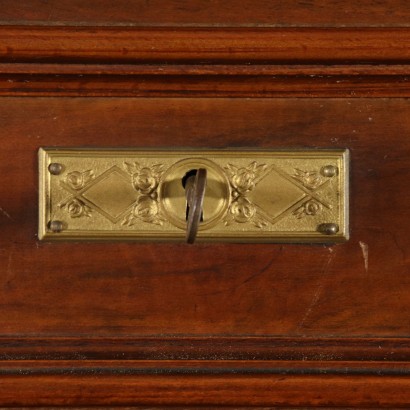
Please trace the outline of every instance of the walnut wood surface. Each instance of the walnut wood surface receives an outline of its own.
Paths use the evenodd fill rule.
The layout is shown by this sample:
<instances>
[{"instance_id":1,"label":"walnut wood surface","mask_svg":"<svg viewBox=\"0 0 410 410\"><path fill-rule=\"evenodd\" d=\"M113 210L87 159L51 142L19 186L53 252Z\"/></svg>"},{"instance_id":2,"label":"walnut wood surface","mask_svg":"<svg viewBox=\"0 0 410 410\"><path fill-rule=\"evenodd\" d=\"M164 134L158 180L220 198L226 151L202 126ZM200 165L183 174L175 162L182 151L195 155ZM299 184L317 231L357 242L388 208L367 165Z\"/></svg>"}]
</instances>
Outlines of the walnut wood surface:
<instances>
[{"instance_id":1,"label":"walnut wood surface","mask_svg":"<svg viewBox=\"0 0 410 410\"><path fill-rule=\"evenodd\" d=\"M406 97L410 94L409 83L410 35L405 28L348 28L344 27L334 28L184 28L156 27L146 28L124 27L97 27L0 26L0 96L54 96L161 97L348 97Z\"/></svg>"},{"instance_id":2,"label":"walnut wood surface","mask_svg":"<svg viewBox=\"0 0 410 410\"><path fill-rule=\"evenodd\" d=\"M172 75L101 75L95 74L57 75L37 74L33 75L21 74L0 74L0 96L24 96L121 97L211 97L215 98L238 97L270 98L275 97L347 97L352 98L375 97L407 97L410 93L410 76L393 74L381 75L343 75L315 74L317 70L310 68L312 73L301 75L260 75L256 69L254 74L242 75L237 75L234 68L230 67L231 73L227 75L190 74Z\"/></svg>"},{"instance_id":3,"label":"walnut wood surface","mask_svg":"<svg viewBox=\"0 0 410 410\"><path fill-rule=\"evenodd\" d=\"M123 405L170 406L194 406L198 408L202 406L277 406L328 406L343 407L348 402L353 406L370 407L407 408L406 402L401 401L408 391L408 380L394 376L374 377L360 376L347 380L344 375L340 376L327 375L326 380L308 375L293 376L260 374L256 375L207 375L199 374L195 376L177 375L139 375L131 377L119 374L115 376L87 375L75 377L68 375L45 375L40 377L24 376L14 376L4 377L0 389L5 406L37 404L41 405L87 405L91 402L95 405ZM24 390L24 394L17 400L15 394L17 389Z\"/></svg>"},{"instance_id":4,"label":"walnut wood surface","mask_svg":"<svg viewBox=\"0 0 410 410\"><path fill-rule=\"evenodd\" d=\"M182 26L277 26L281 27L298 26L340 27L351 26L396 26L409 27L410 13L407 0L358 0L354 1L338 0L286 0L227 0L219 1L197 0L148 0L144 1L112 0L61 0L55 1L33 0L0 0L0 23L5 24L81 25L90 25L159 26L163 25Z\"/></svg>"},{"instance_id":5,"label":"walnut wood surface","mask_svg":"<svg viewBox=\"0 0 410 410\"><path fill-rule=\"evenodd\" d=\"M308 407L410 408L410 283L409 240L410 106L410 10L406 0L311 1L247 0L207 1L203 0L89 1L0 0L0 406L22 408L26 406L162 408L217 407L245 408ZM250 148L349 148L351 152L351 240L336 246L224 244L45 243L37 241L37 149L43 146Z\"/></svg>"},{"instance_id":6,"label":"walnut wood surface","mask_svg":"<svg viewBox=\"0 0 410 410\"><path fill-rule=\"evenodd\" d=\"M79 360L79 367L82 360L106 361L125 360L154 360L165 369L169 360L186 360L189 367L189 361L202 360L215 360L215 367L220 361L235 360L249 366L256 360L281 361L286 368L286 363L291 367L293 361L306 361L306 366L326 366L347 364L351 367L372 366L373 361L379 366L383 361L386 365L380 369L381 373L392 371L399 361L405 366L410 360L410 346L407 338L381 338L355 337L351 338L329 337L259 337L255 336L221 337L165 336L158 335L149 337L72 337L9 337L3 336L0 340L0 359L9 366L12 360L39 360L40 365L43 361L58 360Z\"/></svg>"},{"instance_id":7,"label":"walnut wood surface","mask_svg":"<svg viewBox=\"0 0 410 410\"><path fill-rule=\"evenodd\" d=\"M0 62L63 63L174 63L219 63L262 63L323 64L372 63L385 64L410 63L410 31L405 28L240 28L159 28L108 27L0 26Z\"/></svg>"},{"instance_id":8,"label":"walnut wood surface","mask_svg":"<svg viewBox=\"0 0 410 410\"><path fill-rule=\"evenodd\" d=\"M408 408L408 402L404 401L408 393L409 381L404 377L386 375L382 377L378 376L358 375L347 379L344 374L338 375L326 374L326 378L308 374L289 375L283 374L236 374L231 372L180 374L127 374L105 375L97 372L80 375L71 374L67 368L68 373L46 374L34 376L29 374L11 375L3 375L0 391L4 405L11 406L49 405L58 406L77 405L117 405L131 406L136 404L148 406L194 406L198 408L208 406L264 406L291 406L300 407L321 406L345 407L347 402L352 406L369 407ZM19 398L15 398L17 390L24 391Z\"/></svg>"},{"instance_id":9,"label":"walnut wood surface","mask_svg":"<svg viewBox=\"0 0 410 410\"><path fill-rule=\"evenodd\" d=\"M410 146L405 136L410 130L410 105L406 99L137 99L3 98L0 102L3 139L0 184L2 229L0 255L6 273L1 278L3 285L1 327L3 335L62 336L212 335L244 335L331 336L343 337L360 336L394 337L409 336L410 318L404 307L408 300L409 270L407 249L409 245L408 224L409 192L403 182L408 180ZM192 247L181 244L78 243L56 244L40 243L35 240L37 225L37 169L36 152L39 146L71 146L208 147L216 148L229 147L277 148L286 147L349 147L352 155L351 240L346 244L336 246L199 244ZM362 249L365 243L369 254L367 271Z\"/></svg>"},{"instance_id":10,"label":"walnut wood surface","mask_svg":"<svg viewBox=\"0 0 410 410\"><path fill-rule=\"evenodd\" d=\"M0 398L1 405L150 405L361 406L406 406L410 405L409 350L410 319L406 307L409 300L408 214L410 198L406 183L409 177L410 144L405 136L410 132L410 104L407 99L285 98L266 99L198 98L33 98L3 97L0 101L1 142L0 185L2 234L0 238L1 293ZM336 246L221 244L50 243L37 242L37 149L42 146L173 147L223 148L227 147L276 148L287 147L316 148L349 147L352 156L351 201L351 240ZM85 371L83 360L95 360ZM150 371L147 360L154 360Z\"/></svg>"}]
</instances>

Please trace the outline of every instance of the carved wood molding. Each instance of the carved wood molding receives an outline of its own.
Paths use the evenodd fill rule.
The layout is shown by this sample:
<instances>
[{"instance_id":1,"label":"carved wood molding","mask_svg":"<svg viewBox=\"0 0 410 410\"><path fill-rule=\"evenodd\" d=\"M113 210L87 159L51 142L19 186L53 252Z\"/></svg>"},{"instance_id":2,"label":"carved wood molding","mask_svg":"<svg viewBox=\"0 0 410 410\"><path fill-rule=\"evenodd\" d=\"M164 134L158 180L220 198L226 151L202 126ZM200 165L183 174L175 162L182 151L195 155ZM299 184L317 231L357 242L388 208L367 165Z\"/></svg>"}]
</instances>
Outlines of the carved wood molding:
<instances>
[{"instance_id":1,"label":"carved wood molding","mask_svg":"<svg viewBox=\"0 0 410 410\"><path fill-rule=\"evenodd\" d=\"M109 406L113 408L120 406L154 406L162 408L168 406L199 407L203 406L238 407L244 406L261 407L285 406L292 407L369 407L408 408L409 402L408 397L409 383L408 378L391 375L381 377L377 375L353 375L349 377L344 374L302 374L295 375L262 373L256 374L214 373L168 374L164 373L138 374L126 373L123 368L114 369L110 374L100 374L94 371L88 372L70 372L69 363L66 370L57 374L37 374L3 375L0 390L2 405L7 407L36 406Z\"/></svg>"},{"instance_id":2,"label":"carved wood molding","mask_svg":"<svg viewBox=\"0 0 410 410\"><path fill-rule=\"evenodd\" d=\"M224 337L220 336L206 337L166 337L154 336L137 338L111 337L6 337L0 337L0 360L107 360L217 360L239 360L250 361L254 360L285 361L302 361L328 363L333 361L340 362L358 362L357 367L362 362L372 361L389 363L410 361L410 344L408 338L367 338L361 337L349 338L285 337Z\"/></svg>"},{"instance_id":3,"label":"carved wood molding","mask_svg":"<svg viewBox=\"0 0 410 410\"><path fill-rule=\"evenodd\" d=\"M50 62L77 63L156 63L179 64L183 63L254 64L258 63L327 64L375 63L380 64L410 63L410 31L406 28L258 28L158 28L41 26L0 26L0 62L16 62L46 63Z\"/></svg>"},{"instance_id":4,"label":"carved wood molding","mask_svg":"<svg viewBox=\"0 0 410 410\"><path fill-rule=\"evenodd\" d=\"M341 66L282 66L252 66L236 65L232 66L166 65L89 65L35 64L0 64L0 96L74 96L97 97L254 97L262 98L281 97L342 97L351 98L374 97L407 97L410 93L410 67L404 65L382 66L361 65Z\"/></svg>"},{"instance_id":5,"label":"carved wood molding","mask_svg":"<svg viewBox=\"0 0 410 410\"><path fill-rule=\"evenodd\" d=\"M77 352L78 360L51 359L33 360L7 360L0 362L0 404L4 406L46 405L51 406L111 405L122 406L138 405L231 406L312 406L405 407L409 405L410 371L410 362L388 361L303 360L123 360L85 360L86 355ZM77 351L71 346L71 353Z\"/></svg>"},{"instance_id":6,"label":"carved wood molding","mask_svg":"<svg viewBox=\"0 0 410 410\"><path fill-rule=\"evenodd\" d=\"M136 1L120 0L113 2L109 0L91 0L87 2L79 0L60 0L54 3L41 0L30 0L29 2L9 0L1 0L2 10L0 24L55 25L146 26L187 26L191 27L210 26L250 27L254 26L277 27L313 27L322 26L327 27L394 26L409 27L410 15L407 0L385 0L381 1L367 0L348 1L344 0L289 0L285 2L281 0L226 0L222 2L210 2L206 0L183 1L179 0Z\"/></svg>"},{"instance_id":7,"label":"carved wood molding","mask_svg":"<svg viewBox=\"0 0 410 410\"><path fill-rule=\"evenodd\" d=\"M109 405L124 406L213 406L309 406L405 407L409 405L410 371L408 339L274 338L268 337L218 338L152 338L135 339L125 338L56 338L0 339L0 405L7 406L97 406Z\"/></svg>"},{"instance_id":8,"label":"carved wood molding","mask_svg":"<svg viewBox=\"0 0 410 410\"><path fill-rule=\"evenodd\" d=\"M379 97L406 97L410 91L410 31L405 28L250 28L168 28L41 26L0 26L0 96L110 96L143 97L149 96L186 97Z\"/></svg>"}]
</instances>

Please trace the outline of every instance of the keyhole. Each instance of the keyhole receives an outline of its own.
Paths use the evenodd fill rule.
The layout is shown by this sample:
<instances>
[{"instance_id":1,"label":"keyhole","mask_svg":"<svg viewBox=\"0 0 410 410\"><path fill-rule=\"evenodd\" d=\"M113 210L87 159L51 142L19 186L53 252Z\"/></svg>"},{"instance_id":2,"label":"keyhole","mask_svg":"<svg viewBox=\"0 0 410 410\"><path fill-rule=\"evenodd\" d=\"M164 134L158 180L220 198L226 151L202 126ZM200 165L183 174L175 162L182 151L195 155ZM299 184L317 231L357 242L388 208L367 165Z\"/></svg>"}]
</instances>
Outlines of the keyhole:
<instances>
[{"instance_id":1,"label":"keyhole","mask_svg":"<svg viewBox=\"0 0 410 410\"><path fill-rule=\"evenodd\" d=\"M191 177L195 177L196 173L197 175L197 170L195 169L191 169L193 170L188 171L183 177L181 181L182 183L182 185L185 189L187 179ZM189 210L190 210L189 205L187 200L186 205L186 220L188 220ZM200 221L203 222L203 212L202 212L200 217Z\"/></svg>"}]
</instances>

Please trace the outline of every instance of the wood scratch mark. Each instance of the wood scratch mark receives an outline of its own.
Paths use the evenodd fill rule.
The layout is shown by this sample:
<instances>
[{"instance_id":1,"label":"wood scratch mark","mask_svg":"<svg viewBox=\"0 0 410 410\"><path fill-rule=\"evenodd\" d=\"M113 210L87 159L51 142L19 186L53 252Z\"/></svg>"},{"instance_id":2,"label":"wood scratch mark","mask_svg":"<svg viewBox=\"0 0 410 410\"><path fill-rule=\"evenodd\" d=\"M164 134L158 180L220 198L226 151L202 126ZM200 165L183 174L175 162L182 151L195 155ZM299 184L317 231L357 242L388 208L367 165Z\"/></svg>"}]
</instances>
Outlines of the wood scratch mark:
<instances>
[{"instance_id":1,"label":"wood scratch mark","mask_svg":"<svg viewBox=\"0 0 410 410\"><path fill-rule=\"evenodd\" d=\"M0 213L1 213L9 219L13 219L12 218L9 213L7 213L4 209L0 207Z\"/></svg>"},{"instance_id":2,"label":"wood scratch mark","mask_svg":"<svg viewBox=\"0 0 410 410\"><path fill-rule=\"evenodd\" d=\"M328 271L331 263L337 253L333 253L333 249L329 247L329 255L324 267L317 286L310 303L296 329L299 330L303 327L320 298L324 287L323 280Z\"/></svg>"},{"instance_id":3,"label":"wood scratch mark","mask_svg":"<svg viewBox=\"0 0 410 410\"><path fill-rule=\"evenodd\" d=\"M11 250L8 257L7 269L6 272L8 277L11 273L11 269L12 257L13 253Z\"/></svg>"},{"instance_id":4,"label":"wood scratch mark","mask_svg":"<svg viewBox=\"0 0 410 410\"><path fill-rule=\"evenodd\" d=\"M321 279L318 286L317 287L310 304L298 326L298 329L302 328L314 308L317 304L320 298L323 288L322 277Z\"/></svg>"},{"instance_id":5,"label":"wood scratch mark","mask_svg":"<svg viewBox=\"0 0 410 410\"><path fill-rule=\"evenodd\" d=\"M51 5L51 8L47 18L47 21L50 21L54 12L56 5L54 1Z\"/></svg>"},{"instance_id":6,"label":"wood scratch mark","mask_svg":"<svg viewBox=\"0 0 410 410\"><path fill-rule=\"evenodd\" d=\"M251 275L241 282L227 289L223 289L215 291L210 293L198 294L198 296L207 296L220 294L228 292L232 293L234 292L244 285L258 277L268 272L276 260L277 255L275 253L269 261L262 269ZM282 251L283 247L280 247L279 252L280 254Z\"/></svg>"},{"instance_id":7,"label":"wood scratch mark","mask_svg":"<svg viewBox=\"0 0 410 410\"><path fill-rule=\"evenodd\" d=\"M368 265L369 267L368 261L369 249L368 244L365 243L361 241L359 241L359 244L361 248L363 256L364 262L365 271L368 272Z\"/></svg>"},{"instance_id":8,"label":"wood scratch mark","mask_svg":"<svg viewBox=\"0 0 410 410\"><path fill-rule=\"evenodd\" d=\"M12 264L14 252L14 245L11 245L11 247L9 251L5 275L7 279L9 281L13 274L12 268Z\"/></svg>"},{"instance_id":9,"label":"wood scratch mark","mask_svg":"<svg viewBox=\"0 0 410 410\"><path fill-rule=\"evenodd\" d=\"M400 252L402 256L403 261L407 260L406 259L406 253L404 247L399 244L397 237L392 231L387 231L388 234L390 234L397 248Z\"/></svg>"}]
</instances>

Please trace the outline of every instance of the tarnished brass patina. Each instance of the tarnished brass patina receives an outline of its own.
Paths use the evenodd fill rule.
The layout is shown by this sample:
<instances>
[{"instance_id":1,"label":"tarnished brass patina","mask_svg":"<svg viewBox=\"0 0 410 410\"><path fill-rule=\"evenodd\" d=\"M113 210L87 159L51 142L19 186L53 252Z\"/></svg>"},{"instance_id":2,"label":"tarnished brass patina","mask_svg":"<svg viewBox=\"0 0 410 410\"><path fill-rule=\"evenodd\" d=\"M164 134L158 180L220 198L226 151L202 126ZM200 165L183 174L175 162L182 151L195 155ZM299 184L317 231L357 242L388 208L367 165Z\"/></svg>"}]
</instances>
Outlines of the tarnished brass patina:
<instances>
[{"instance_id":1,"label":"tarnished brass patina","mask_svg":"<svg viewBox=\"0 0 410 410\"><path fill-rule=\"evenodd\" d=\"M187 199L183 180L192 170L206 169L206 189L196 241L329 243L348 240L348 150L268 151L204 150L190 151L168 150L60 149L48 148L39 150L40 195L39 204L39 238L50 240L104 239L150 241L155 240L171 240L184 241L187 228Z\"/></svg>"},{"instance_id":2,"label":"tarnished brass patina","mask_svg":"<svg viewBox=\"0 0 410 410\"><path fill-rule=\"evenodd\" d=\"M187 225L186 236L187 243L194 243L199 227L199 226L203 219L203 201L205 196L206 186L207 170L204 168L199 168L198 170L194 170L194 174L186 178L186 180L183 179L183 184L185 188L187 205L186 218Z\"/></svg>"}]
</instances>

